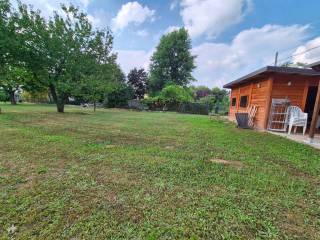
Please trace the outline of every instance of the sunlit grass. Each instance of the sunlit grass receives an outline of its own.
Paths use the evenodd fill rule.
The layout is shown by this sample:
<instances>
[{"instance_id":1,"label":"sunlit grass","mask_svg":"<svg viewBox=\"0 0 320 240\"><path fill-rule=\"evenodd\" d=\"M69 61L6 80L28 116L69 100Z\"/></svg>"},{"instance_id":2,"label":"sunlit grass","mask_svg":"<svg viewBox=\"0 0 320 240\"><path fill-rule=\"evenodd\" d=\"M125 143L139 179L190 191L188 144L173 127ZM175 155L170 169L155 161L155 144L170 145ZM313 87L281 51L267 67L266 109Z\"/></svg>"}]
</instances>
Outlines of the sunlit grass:
<instances>
[{"instance_id":1,"label":"sunlit grass","mask_svg":"<svg viewBox=\"0 0 320 240\"><path fill-rule=\"evenodd\" d=\"M94 114L92 110L67 106L65 114L58 114L52 105L21 105L13 106L1 104L2 112L0 116L0 236L5 239L12 237L16 239L95 239L283 239L320 239L320 151L273 135L235 128L233 124L218 118L211 119L205 116L152 112L138 112L122 110L99 110ZM229 164L220 164L214 159L226 160ZM13 231L9 231L12 226L17 228Z\"/></svg>"}]
</instances>

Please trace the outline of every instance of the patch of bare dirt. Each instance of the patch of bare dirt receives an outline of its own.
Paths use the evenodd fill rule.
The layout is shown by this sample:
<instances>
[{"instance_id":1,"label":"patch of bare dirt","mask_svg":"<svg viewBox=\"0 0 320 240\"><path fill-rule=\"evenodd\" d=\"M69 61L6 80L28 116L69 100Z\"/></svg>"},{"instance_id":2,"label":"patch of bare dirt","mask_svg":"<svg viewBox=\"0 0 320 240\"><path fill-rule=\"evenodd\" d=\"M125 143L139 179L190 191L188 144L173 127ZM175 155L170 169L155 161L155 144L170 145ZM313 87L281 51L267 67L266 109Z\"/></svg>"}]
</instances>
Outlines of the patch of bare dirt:
<instances>
[{"instance_id":1,"label":"patch of bare dirt","mask_svg":"<svg viewBox=\"0 0 320 240\"><path fill-rule=\"evenodd\" d=\"M318 232L316 232L312 226L313 225L305 224L304 223L303 215L299 214L301 213L288 212L283 216L282 220L279 225L280 229L290 236L298 236L302 237L298 239L319 239L318 236L319 238Z\"/></svg>"},{"instance_id":2,"label":"patch of bare dirt","mask_svg":"<svg viewBox=\"0 0 320 240\"><path fill-rule=\"evenodd\" d=\"M118 200L116 192L110 191L112 192L107 193L106 198L108 202L117 202L117 198Z\"/></svg>"},{"instance_id":3,"label":"patch of bare dirt","mask_svg":"<svg viewBox=\"0 0 320 240\"><path fill-rule=\"evenodd\" d=\"M221 159L210 159L209 161L213 163L224 165L226 165L234 167L238 170L241 170L244 166L244 164L242 162L238 161L233 161Z\"/></svg>"},{"instance_id":4,"label":"patch of bare dirt","mask_svg":"<svg viewBox=\"0 0 320 240\"><path fill-rule=\"evenodd\" d=\"M168 150L174 150L175 147L173 146L166 146L165 149Z\"/></svg>"}]
</instances>

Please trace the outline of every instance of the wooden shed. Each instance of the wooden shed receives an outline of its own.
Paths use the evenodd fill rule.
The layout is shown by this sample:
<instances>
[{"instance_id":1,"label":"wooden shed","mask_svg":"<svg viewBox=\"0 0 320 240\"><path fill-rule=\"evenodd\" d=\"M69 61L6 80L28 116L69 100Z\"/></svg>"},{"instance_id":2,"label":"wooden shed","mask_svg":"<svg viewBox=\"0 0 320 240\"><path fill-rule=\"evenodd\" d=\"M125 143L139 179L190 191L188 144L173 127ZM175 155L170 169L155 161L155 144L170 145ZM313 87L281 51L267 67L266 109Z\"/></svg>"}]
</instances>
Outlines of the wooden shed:
<instances>
[{"instance_id":1,"label":"wooden shed","mask_svg":"<svg viewBox=\"0 0 320 240\"><path fill-rule=\"evenodd\" d=\"M309 119L309 125L311 124L319 86L320 72L312 68L276 67L278 66L267 66L258 70L225 85L223 87L231 89L230 101L229 118L231 120L235 120L235 113L240 112L246 112L249 105L254 105L258 107L254 122L254 128L261 130L267 130L272 99L285 99L289 101L291 105L299 106L303 111L308 113ZM319 108L317 111L316 118L318 117Z\"/></svg>"}]
</instances>

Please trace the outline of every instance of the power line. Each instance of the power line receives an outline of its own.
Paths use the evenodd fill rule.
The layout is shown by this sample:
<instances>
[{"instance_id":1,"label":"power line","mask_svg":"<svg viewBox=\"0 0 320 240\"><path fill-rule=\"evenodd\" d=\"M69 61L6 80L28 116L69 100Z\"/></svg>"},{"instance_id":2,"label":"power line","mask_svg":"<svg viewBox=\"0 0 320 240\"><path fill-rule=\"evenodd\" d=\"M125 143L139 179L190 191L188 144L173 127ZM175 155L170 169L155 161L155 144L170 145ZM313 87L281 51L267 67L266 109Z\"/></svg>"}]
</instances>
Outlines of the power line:
<instances>
[{"instance_id":1,"label":"power line","mask_svg":"<svg viewBox=\"0 0 320 240\"><path fill-rule=\"evenodd\" d=\"M285 58L280 59L279 62L282 62L284 60L289 59L296 56L309 52L315 49L320 48L320 45L318 45L316 46L301 52L294 54L291 55Z\"/></svg>"},{"instance_id":2,"label":"power line","mask_svg":"<svg viewBox=\"0 0 320 240\"><path fill-rule=\"evenodd\" d=\"M317 45L317 46L310 48L298 53L294 54L291 55L286 57L279 60L277 60L278 65L281 63L283 63L285 59L286 60L292 58L299 55L303 54L307 52L309 52L318 48L320 48L320 45ZM270 63L271 66L273 63Z\"/></svg>"}]
</instances>

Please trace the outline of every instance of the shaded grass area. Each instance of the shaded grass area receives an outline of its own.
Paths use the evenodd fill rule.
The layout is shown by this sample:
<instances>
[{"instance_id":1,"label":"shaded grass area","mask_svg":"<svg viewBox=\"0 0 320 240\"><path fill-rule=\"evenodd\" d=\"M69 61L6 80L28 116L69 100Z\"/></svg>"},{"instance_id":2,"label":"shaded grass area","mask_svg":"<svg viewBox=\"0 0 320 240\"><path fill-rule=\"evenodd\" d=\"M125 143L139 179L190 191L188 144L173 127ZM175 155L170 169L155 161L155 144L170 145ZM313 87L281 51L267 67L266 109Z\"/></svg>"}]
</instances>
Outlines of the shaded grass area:
<instances>
[{"instance_id":1,"label":"shaded grass area","mask_svg":"<svg viewBox=\"0 0 320 240\"><path fill-rule=\"evenodd\" d=\"M75 107L66 107L66 114L55 113L55 107L46 105L25 105L11 106L1 104L4 114L0 115L0 234L1 238L34 239L170 239L320 239L320 151L270 134L237 129L230 123L218 118L210 119L204 116L165 113L133 112L121 110L100 110L95 113ZM17 228L9 233L8 228L13 225ZM218 164L225 161L231 164Z\"/></svg>"}]
</instances>

